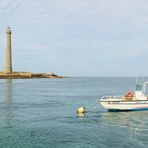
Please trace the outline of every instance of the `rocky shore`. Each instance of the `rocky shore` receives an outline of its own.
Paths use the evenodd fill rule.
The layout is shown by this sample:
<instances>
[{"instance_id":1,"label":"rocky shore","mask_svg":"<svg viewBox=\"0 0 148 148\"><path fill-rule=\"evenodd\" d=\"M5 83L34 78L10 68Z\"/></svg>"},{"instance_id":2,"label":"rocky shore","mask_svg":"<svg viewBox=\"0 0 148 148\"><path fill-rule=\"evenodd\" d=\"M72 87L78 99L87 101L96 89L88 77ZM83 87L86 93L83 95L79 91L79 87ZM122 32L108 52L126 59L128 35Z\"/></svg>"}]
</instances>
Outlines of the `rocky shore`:
<instances>
[{"instance_id":1,"label":"rocky shore","mask_svg":"<svg viewBox=\"0 0 148 148\"><path fill-rule=\"evenodd\" d=\"M10 73L0 72L0 79L24 79L39 78L64 78L61 76L59 76L52 73L53 74L43 73L37 73L23 72L12 72Z\"/></svg>"}]
</instances>

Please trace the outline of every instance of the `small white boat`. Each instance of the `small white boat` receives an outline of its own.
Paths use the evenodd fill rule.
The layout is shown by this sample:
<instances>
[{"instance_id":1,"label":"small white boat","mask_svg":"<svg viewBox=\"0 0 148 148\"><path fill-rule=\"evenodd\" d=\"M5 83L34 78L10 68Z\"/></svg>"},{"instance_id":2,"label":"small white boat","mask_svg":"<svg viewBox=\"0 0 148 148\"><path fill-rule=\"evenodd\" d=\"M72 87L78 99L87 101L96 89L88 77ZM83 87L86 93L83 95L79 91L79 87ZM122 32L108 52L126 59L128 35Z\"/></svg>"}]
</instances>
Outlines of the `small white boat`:
<instances>
[{"instance_id":1,"label":"small white boat","mask_svg":"<svg viewBox=\"0 0 148 148\"><path fill-rule=\"evenodd\" d=\"M146 84L148 84L148 82L144 82L143 84L136 84L136 88L135 92L128 92L127 95L121 96L122 97L108 96L104 96L100 99L99 100L100 105L109 111L131 111L144 110L148 110L148 96L145 95L145 92Z\"/></svg>"}]
</instances>

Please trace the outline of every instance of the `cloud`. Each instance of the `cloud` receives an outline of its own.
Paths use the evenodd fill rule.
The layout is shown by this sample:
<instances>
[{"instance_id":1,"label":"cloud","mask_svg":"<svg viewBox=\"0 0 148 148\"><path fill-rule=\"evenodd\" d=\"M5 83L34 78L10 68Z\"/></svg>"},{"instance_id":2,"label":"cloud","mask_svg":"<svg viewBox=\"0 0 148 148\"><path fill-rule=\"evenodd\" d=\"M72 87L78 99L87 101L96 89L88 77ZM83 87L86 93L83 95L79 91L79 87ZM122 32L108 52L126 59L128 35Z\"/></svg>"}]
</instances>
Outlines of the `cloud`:
<instances>
[{"instance_id":1,"label":"cloud","mask_svg":"<svg viewBox=\"0 0 148 148\"><path fill-rule=\"evenodd\" d=\"M0 48L2 57L4 54L3 50L5 47L5 27L9 25L12 27L13 47L15 55L17 60L21 60L21 55L25 54L28 59L29 63L38 63L31 70L38 70L40 65L40 70L46 71L46 65L43 69L43 64L40 63L39 58L31 59L34 55L44 57L43 61L46 61L56 72L61 71L60 65L63 65L64 74L71 75L79 75L79 69L86 69L81 71L81 75L85 75L88 68L90 69L87 75L99 75L102 63L104 74L106 74L107 70L113 68L119 68L117 62L124 67L128 67L128 63L134 64L129 60L133 59L137 64L136 57L142 61L141 55L147 54L148 22L148 2L145 0L123 0L125 1L117 0L72 0L31 0L27 1L21 0L1 0L0 5L1 38L0 42L2 46ZM16 61L16 68L19 70L22 62L22 67L28 67L21 61L18 67ZM121 75L125 72L120 70L117 75ZM69 68L68 64L74 66L73 70ZM112 75L118 73L112 72ZM51 63L53 59L54 63Z\"/></svg>"}]
</instances>

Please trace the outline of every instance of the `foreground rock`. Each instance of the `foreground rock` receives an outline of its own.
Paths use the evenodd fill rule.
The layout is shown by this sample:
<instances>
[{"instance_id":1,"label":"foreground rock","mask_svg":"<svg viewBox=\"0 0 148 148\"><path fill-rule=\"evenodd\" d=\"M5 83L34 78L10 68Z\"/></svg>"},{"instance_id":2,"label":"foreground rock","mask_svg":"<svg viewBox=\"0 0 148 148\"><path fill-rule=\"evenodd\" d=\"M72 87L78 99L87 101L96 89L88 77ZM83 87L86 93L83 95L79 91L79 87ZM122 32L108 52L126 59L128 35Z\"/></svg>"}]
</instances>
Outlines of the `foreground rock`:
<instances>
[{"instance_id":1,"label":"foreground rock","mask_svg":"<svg viewBox=\"0 0 148 148\"><path fill-rule=\"evenodd\" d=\"M22 79L37 78L64 78L61 76L59 76L52 73L53 74L41 73L37 73L23 72L12 72L10 73L0 72L0 79Z\"/></svg>"}]
</instances>

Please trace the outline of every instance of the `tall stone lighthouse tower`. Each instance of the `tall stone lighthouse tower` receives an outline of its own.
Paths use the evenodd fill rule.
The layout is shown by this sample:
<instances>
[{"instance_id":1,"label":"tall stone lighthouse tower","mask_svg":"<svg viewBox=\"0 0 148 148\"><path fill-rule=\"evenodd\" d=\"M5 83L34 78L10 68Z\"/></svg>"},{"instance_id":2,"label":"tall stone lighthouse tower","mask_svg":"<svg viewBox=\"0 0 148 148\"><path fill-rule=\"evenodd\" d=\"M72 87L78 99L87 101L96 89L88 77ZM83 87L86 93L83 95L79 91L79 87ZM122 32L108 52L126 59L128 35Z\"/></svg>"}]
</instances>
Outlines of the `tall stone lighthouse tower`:
<instances>
[{"instance_id":1,"label":"tall stone lighthouse tower","mask_svg":"<svg viewBox=\"0 0 148 148\"><path fill-rule=\"evenodd\" d=\"M6 53L5 58L5 63L4 72L9 73L13 72L12 71L12 64L11 49L11 31L10 27L7 27L6 34L6 49L5 53L6 51L5 55Z\"/></svg>"}]
</instances>

